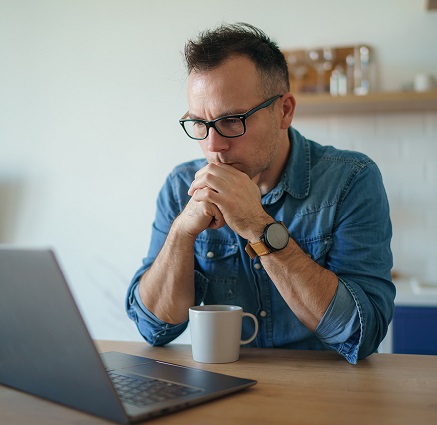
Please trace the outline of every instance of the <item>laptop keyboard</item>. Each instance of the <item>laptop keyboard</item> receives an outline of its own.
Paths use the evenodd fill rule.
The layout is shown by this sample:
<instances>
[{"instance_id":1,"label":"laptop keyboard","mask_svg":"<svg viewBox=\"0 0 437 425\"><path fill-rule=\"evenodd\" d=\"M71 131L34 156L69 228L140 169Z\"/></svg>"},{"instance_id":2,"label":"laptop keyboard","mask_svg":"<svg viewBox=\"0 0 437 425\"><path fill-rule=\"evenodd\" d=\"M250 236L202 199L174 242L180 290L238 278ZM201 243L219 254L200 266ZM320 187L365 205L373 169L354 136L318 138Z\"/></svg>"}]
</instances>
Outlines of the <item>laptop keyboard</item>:
<instances>
[{"instance_id":1,"label":"laptop keyboard","mask_svg":"<svg viewBox=\"0 0 437 425\"><path fill-rule=\"evenodd\" d=\"M181 397L194 394L201 391L200 389L189 387L183 385L157 379L144 377L138 379L118 374L110 370L108 374L121 400L133 404L140 406L146 406L154 403L161 402L177 397Z\"/></svg>"}]
</instances>

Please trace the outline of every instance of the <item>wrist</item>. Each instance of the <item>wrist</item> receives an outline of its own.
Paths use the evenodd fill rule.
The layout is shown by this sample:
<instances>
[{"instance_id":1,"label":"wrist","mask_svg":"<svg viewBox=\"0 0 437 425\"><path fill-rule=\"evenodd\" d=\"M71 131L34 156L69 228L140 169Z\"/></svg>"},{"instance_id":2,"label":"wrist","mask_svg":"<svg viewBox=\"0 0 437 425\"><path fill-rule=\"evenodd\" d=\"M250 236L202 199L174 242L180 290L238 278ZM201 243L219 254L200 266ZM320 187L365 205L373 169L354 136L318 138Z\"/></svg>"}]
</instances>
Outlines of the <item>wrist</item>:
<instances>
[{"instance_id":1,"label":"wrist","mask_svg":"<svg viewBox=\"0 0 437 425\"><path fill-rule=\"evenodd\" d=\"M274 221L271 223L267 224L258 240L253 242L250 239L245 249L250 258L253 259L259 256L267 255L285 248L288 244L290 238L290 234L287 227L280 221Z\"/></svg>"},{"instance_id":2,"label":"wrist","mask_svg":"<svg viewBox=\"0 0 437 425\"><path fill-rule=\"evenodd\" d=\"M184 224L184 221L181 216L178 216L173 222L169 232L169 237L177 239L179 241L184 242L188 244L194 245L194 243L198 235L198 233L190 231Z\"/></svg>"},{"instance_id":3,"label":"wrist","mask_svg":"<svg viewBox=\"0 0 437 425\"><path fill-rule=\"evenodd\" d=\"M255 242L259 240L262 236L265 229L267 225L275 222L275 219L270 216L266 214L266 215L256 220L251 222L250 227L248 227L243 237L249 241L247 242Z\"/></svg>"}]
</instances>

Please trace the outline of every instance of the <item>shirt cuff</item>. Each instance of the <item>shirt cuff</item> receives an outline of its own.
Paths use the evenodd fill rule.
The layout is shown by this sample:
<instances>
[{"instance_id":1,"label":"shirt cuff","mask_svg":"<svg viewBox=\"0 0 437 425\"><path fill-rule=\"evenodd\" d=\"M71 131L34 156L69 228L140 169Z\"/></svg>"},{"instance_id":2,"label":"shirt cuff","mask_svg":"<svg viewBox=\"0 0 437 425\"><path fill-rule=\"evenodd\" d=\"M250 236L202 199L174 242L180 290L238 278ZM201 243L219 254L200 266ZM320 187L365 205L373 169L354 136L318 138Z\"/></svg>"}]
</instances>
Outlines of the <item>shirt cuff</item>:
<instances>
[{"instance_id":1,"label":"shirt cuff","mask_svg":"<svg viewBox=\"0 0 437 425\"><path fill-rule=\"evenodd\" d=\"M139 294L139 275L133 281L129 289L127 299L127 311L128 315L136 324L138 330L145 340L152 345L164 345L172 341L180 335L188 327L188 320L179 324L172 324L162 321L146 308L143 303ZM195 271L195 304L198 305L202 303L208 287L208 279L198 271Z\"/></svg>"},{"instance_id":2,"label":"shirt cuff","mask_svg":"<svg viewBox=\"0 0 437 425\"><path fill-rule=\"evenodd\" d=\"M339 279L338 285L336 293L318 326L315 331L320 340L328 347L335 350L345 357L350 363L356 363L361 331L361 322L358 305L351 293L343 282Z\"/></svg>"},{"instance_id":3,"label":"shirt cuff","mask_svg":"<svg viewBox=\"0 0 437 425\"><path fill-rule=\"evenodd\" d=\"M145 307L141 300L137 283L131 290L131 295L129 298L130 306L129 304L128 314L131 319L135 322L140 333L146 341L152 345L164 345L170 342L179 336L186 328L188 324L188 320L179 324L171 324L164 322L158 318Z\"/></svg>"}]
</instances>

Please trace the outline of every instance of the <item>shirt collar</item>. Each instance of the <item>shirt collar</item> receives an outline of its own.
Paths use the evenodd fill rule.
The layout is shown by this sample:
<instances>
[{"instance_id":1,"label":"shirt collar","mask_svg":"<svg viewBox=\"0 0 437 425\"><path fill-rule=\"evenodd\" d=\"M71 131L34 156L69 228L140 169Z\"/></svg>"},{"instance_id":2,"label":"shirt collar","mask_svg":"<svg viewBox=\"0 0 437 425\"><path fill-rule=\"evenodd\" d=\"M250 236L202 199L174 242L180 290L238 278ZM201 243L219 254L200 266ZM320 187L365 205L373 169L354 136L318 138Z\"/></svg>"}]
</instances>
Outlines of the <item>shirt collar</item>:
<instances>
[{"instance_id":1,"label":"shirt collar","mask_svg":"<svg viewBox=\"0 0 437 425\"><path fill-rule=\"evenodd\" d=\"M288 133L291 147L288 161L283 171L280 181L277 186L268 193L262 197L262 204L271 204L275 202L282 196L284 191L288 192L292 196L298 199L302 199L308 196L310 188L310 150L308 141L297 131L290 126Z\"/></svg>"}]
</instances>

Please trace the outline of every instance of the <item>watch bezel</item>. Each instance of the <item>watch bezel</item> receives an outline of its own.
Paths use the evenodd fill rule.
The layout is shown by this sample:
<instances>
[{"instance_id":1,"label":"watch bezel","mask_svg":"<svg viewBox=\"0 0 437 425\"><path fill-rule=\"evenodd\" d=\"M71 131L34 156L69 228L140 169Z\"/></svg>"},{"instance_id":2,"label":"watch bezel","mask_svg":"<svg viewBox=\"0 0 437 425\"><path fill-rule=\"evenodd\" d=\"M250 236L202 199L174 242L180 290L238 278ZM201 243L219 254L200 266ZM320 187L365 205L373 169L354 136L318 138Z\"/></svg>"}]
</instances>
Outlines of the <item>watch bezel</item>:
<instances>
[{"instance_id":1,"label":"watch bezel","mask_svg":"<svg viewBox=\"0 0 437 425\"><path fill-rule=\"evenodd\" d=\"M290 235L288 230L285 225L281 222L275 222L266 226L264 233L264 242L267 246L272 252L281 250L285 248L287 246ZM282 233L284 236L284 241L282 241L281 245L275 246L273 246L271 242L269 240L269 232L270 230L270 234L274 228L278 228L278 225L281 229Z\"/></svg>"}]
</instances>

